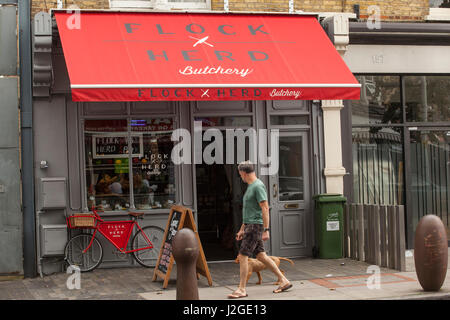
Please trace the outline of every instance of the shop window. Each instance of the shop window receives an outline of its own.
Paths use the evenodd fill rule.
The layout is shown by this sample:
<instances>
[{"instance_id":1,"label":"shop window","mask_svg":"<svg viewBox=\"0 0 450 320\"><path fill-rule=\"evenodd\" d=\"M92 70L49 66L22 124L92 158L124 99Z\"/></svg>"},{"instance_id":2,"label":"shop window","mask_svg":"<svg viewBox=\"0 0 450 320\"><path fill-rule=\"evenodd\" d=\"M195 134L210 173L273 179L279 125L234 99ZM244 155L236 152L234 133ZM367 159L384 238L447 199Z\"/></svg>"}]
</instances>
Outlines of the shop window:
<instances>
[{"instance_id":1,"label":"shop window","mask_svg":"<svg viewBox=\"0 0 450 320\"><path fill-rule=\"evenodd\" d=\"M174 165L170 160L173 143L171 139L173 128L173 118L153 118L149 119L131 119L131 127L132 137L136 132L143 138L143 152L139 155L132 156L134 202L137 209L147 209L170 208L175 201L175 170Z\"/></svg>"},{"instance_id":2,"label":"shop window","mask_svg":"<svg viewBox=\"0 0 450 320\"><path fill-rule=\"evenodd\" d=\"M127 210L135 205L136 209L149 209L168 208L175 202L175 175L173 165L170 161L170 151L172 147L171 136L174 121L170 118L166 119L132 119L129 127L128 121L124 119L116 120L85 120L84 130L85 146L86 187L88 206L96 205L105 211L116 211ZM129 141L131 141L131 154L130 151ZM133 177L132 183L129 177Z\"/></svg>"},{"instance_id":3,"label":"shop window","mask_svg":"<svg viewBox=\"0 0 450 320\"><path fill-rule=\"evenodd\" d=\"M450 162L450 131L446 130L422 130L420 131L410 131L410 150L409 157L411 165L410 177L411 183L410 191L411 193L411 214L413 227L414 231L418 223L423 216L430 214L436 215L440 217L447 231L447 236L450 236L450 173L448 169Z\"/></svg>"},{"instance_id":4,"label":"shop window","mask_svg":"<svg viewBox=\"0 0 450 320\"><path fill-rule=\"evenodd\" d=\"M279 169L278 173L279 179L279 201L283 201L304 200L304 193L303 189L304 181L303 165L302 142L302 137L298 136L284 136L279 138Z\"/></svg>"},{"instance_id":5,"label":"shop window","mask_svg":"<svg viewBox=\"0 0 450 320\"><path fill-rule=\"evenodd\" d=\"M354 203L370 204L399 205L404 204L404 178L403 148L401 135L402 129L397 127L395 128L388 128L373 127L369 128L353 128L352 134L354 194Z\"/></svg>"},{"instance_id":6,"label":"shop window","mask_svg":"<svg viewBox=\"0 0 450 320\"><path fill-rule=\"evenodd\" d=\"M252 116L223 116L225 117L217 116L209 117L207 116L202 117L194 117L195 121L202 121L202 127L241 127L239 128L246 127L252 127Z\"/></svg>"},{"instance_id":7,"label":"shop window","mask_svg":"<svg viewBox=\"0 0 450 320\"><path fill-rule=\"evenodd\" d=\"M357 76L358 81L361 83L361 96L360 100L352 100L352 122L354 125L361 124L386 124L401 123L402 121L400 85L400 76Z\"/></svg>"},{"instance_id":8,"label":"shop window","mask_svg":"<svg viewBox=\"0 0 450 320\"><path fill-rule=\"evenodd\" d=\"M200 114L204 115L213 114L231 114L248 113L252 113L253 110L251 101L195 101L193 110L194 114Z\"/></svg>"},{"instance_id":9,"label":"shop window","mask_svg":"<svg viewBox=\"0 0 450 320\"><path fill-rule=\"evenodd\" d=\"M105 210L125 210L130 207L129 173L128 164L127 120L85 120L85 136L86 176L88 199L88 206L99 205Z\"/></svg>"},{"instance_id":10,"label":"shop window","mask_svg":"<svg viewBox=\"0 0 450 320\"><path fill-rule=\"evenodd\" d=\"M450 76L406 76L404 79L405 94L406 114L406 118L408 122L443 122L450 121L450 97L448 93L450 92Z\"/></svg>"},{"instance_id":11,"label":"shop window","mask_svg":"<svg viewBox=\"0 0 450 320\"><path fill-rule=\"evenodd\" d=\"M296 125L309 125L309 115L277 115L275 116L270 116L270 122L272 126Z\"/></svg>"}]
</instances>

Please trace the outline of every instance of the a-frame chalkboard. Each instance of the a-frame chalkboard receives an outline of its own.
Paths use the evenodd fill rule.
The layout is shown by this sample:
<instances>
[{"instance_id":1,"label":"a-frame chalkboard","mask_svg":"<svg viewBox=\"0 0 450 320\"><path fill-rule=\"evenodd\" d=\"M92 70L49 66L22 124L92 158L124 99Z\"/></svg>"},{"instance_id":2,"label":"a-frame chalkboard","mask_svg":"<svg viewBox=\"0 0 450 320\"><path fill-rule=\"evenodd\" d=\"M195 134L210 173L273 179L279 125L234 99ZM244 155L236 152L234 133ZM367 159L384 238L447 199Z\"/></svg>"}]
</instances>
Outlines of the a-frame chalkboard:
<instances>
[{"instance_id":1,"label":"a-frame chalkboard","mask_svg":"<svg viewBox=\"0 0 450 320\"><path fill-rule=\"evenodd\" d=\"M178 230L185 228L191 229L194 233L198 242L199 250L199 254L197 262L197 278L199 274L206 277L210 286L212 286L212 280L201 243L196 227L192 211L188 208L174 204L171 208L166 227L162 244L157 262L155 266L153 277L153 281L156 281L158 277L164 279L163 286L164 290L167 287L171 272L174 262L174 258L172 252L172 242Z\"/></svg>"}]
</instances>

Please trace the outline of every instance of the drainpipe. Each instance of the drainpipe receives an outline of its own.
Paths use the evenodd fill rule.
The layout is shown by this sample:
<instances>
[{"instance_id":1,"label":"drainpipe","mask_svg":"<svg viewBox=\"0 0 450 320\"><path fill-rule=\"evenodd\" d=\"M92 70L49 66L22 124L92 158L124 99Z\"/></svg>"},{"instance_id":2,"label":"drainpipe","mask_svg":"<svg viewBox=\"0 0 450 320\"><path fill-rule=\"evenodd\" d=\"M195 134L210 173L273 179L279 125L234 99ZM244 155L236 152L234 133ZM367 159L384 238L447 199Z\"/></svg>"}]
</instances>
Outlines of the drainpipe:
<instances>
[{"instance_id":1,"label":"drainpipe","mask_svg":"<svg viewBox=\"0 0 450 320\"><path fill-rule=\"evenodd\" d=\"M224 10L225 12L229 12L229 1L228 0L224 0Z\"/></svg>"},{"instance_id":2,"label":"drainpipe","mask_svg":"<svg viewBox=\"0 0 450 320\"><path fill-rule=\"evenodd\" d=\"M38 272L41 278L43 278L43 267L41 251L40 246L39 244L36 249L37 249L38 263ZM38 227L40 224L40 216L45 212L38 210L36 216L36 226ZM37 243L40 243L40 235L39 230L36 230L37 239Z\"/></svg>"},{"instance_id":3,"label":"drainpipe","mask_svg":"<svg viewBox=\"0 0 450 320\"><path fill-rule=\"evenodd\" d=\"M20 67L20 103L21 125L21 161L22 197L23 219L23 249L24 277L36 277L36 237L35 228L34 195L33 145L32 124L32 78L31 55L30 0L18 0L19 18L19 45Z\"/></svg>"}]
</instances>

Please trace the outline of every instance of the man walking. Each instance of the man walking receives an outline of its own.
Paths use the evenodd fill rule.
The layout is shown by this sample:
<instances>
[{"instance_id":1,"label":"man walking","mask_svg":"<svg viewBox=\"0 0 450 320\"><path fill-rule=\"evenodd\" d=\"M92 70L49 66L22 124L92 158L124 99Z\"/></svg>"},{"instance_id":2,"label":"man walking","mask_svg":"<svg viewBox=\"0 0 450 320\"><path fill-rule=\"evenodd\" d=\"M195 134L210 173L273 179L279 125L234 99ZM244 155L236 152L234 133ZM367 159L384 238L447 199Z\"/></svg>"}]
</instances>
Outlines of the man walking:
<instances>
[{"instance_id":1,"label":"man walking","mask_svg":"<svg viewBox=\"0 0 450 320\"><path fill-rule=\"evenodd\" d=\"M247 297L246 289L246 285L248 270L248 258L254 253L257 259L265 264L267 268L273 272L281 281L278 288L272 292L279 293L289 289L293 286L282 273L272 259L269 258L265 252L263 242L269 239L269 210L267 194L265 186L263 182L257 178L254 166L250 161L245 161L238 166L239 173L243 181L248 184L243 200L243 223L239 231L236 236L236 240L242 240L241 246L238 257L240 264L240 283L238 289L227 297L233 299Z\"/></svg>"}]
</instances>

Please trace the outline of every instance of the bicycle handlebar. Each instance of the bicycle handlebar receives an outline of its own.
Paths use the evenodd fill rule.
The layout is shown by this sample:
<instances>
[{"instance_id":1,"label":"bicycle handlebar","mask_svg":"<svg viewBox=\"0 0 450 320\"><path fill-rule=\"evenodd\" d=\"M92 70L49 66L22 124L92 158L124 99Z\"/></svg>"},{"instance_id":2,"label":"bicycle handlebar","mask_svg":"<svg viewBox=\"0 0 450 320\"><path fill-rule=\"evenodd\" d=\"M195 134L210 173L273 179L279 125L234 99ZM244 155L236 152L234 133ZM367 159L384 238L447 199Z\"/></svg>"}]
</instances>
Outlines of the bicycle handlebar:
<instances>
[{"instance_id":1,"label":"bicycle handlebar","mask_svg":"<svg viewBox=\"0 0 450 320\"><path fill-rule=\"evenodd\" d=\"M97 220L103 221L103 219L101 219L101 218L98 214L97 212L105 212L102 210L97 210L95 206L91 206L93 207L91 209Z\"/></svg>"}]
</instances>

